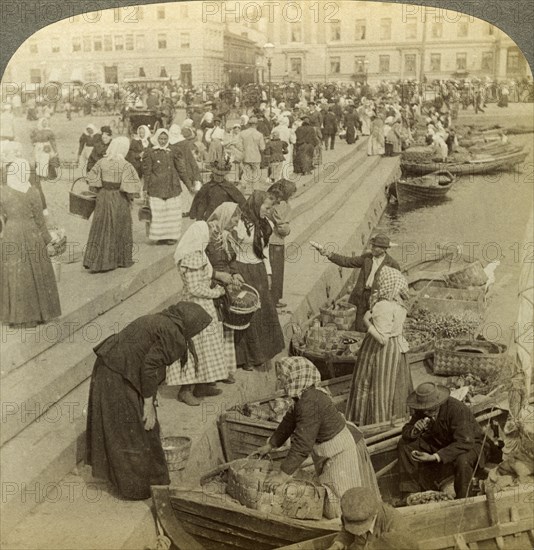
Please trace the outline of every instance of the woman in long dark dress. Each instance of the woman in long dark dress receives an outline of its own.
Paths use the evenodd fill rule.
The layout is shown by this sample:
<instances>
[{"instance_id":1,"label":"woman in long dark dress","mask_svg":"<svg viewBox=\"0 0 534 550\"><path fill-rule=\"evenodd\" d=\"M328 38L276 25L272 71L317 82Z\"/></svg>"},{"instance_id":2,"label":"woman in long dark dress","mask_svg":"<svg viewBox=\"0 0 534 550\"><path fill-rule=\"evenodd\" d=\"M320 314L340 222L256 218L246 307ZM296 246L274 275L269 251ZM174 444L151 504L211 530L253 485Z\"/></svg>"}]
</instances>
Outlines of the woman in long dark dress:
<instances>
[{"instance_id":1,"label":"woman in long dark dress","mask_svg":"<svg viewBox=\"0 0 534 550\"><path fill-rule=\"evenodd\" d=\"M1 251L0 272L0 321L15 325L32 325L45 322L60 316L61 310L56 280L52 264L47 252L52 239L47 229L39 191L30 184L31 165L22 157L20 152L13 148L9 156L3 157L2 168L2 182L0 186L0 247Z\"/></svg>"},{"instance_id":2,"label":"woman in long dark dress","mask_svg":"<svg viewBox=\"0 0 534 550\"><path fill-rule=\"evenodd\" d=\"M347 144L354 144L358 138L357 134L357 130L359 123L359 119L357 114L355 113L354 106L350 105L344 117L344 124L346 131L346 138Z\"/></svg>"},{"instance_id":3,"label":"woman in long dark dress","mask_svg":"<svg viewBox=\"0 0 534 550\"><path fill-rule=\"evenodd\" d=\"M133 265L132 251L133 247L131 208L134 194L140 192L140 182L137 173L132 165L124 159L129 149L129 139L125 137L118 137L111 142L105 158L99 160L88 175L89 186L98 189L96 204L83 261L84 267L94 273L113 270L119 267L127 268Z\"/></svg>"},{"instance_id":4,"label":"woman in long dark dress","mask_svg":"<svg viewBox=\"0 0 534 550\"><path fill-rule=\"evenodd\" d=\"M272 229L267 217L269 210L273 204L273 199L265 191L254 191L243 207L241 219L235 229L238 245L236 266L245 283L255 288L259 293L261 308L253 314L250 325L246 330L236 331L236 355L237 365L245 370L252 370L268 362L284 348L284 339L275 305L271 296L271 269L268 250L268 244Z\"/></svg>"},{"instance_id":5,"label":"woman in long dark dress","mask_svg":"<svg viewBox=\"0 0 534 550\"><path fill-rule=\"evenodd\" d=\"M294 173L306 175L311 173L313 168L314 149L320 142L315 130L311 125L308 117L304 117L302 120L302 124L296 131L296 141L294 155Z\"/></svg>"},{"instance_id":6,"label":"woman in long dark dress","mask_svg":"<svg viewBox=\"0 0 534 550\"><path fill-rule=\"evenodd\" d=\"M186 302L180 302L159 313L140 317L96 346L94 350L97 356L92 375L89 400L86 438L87 442L86 463L92 466L93 476L106 479L112 484L123 498L134 500L150 498L150 485L165 485L171 483L160 438L160 428L157 418L155 403L158 386L164 381L167 366L180 359L184 366L188 356L188 350L194 353L190 340L209 325L212 319L199 305Z\"/></svg>"}]
</instances>

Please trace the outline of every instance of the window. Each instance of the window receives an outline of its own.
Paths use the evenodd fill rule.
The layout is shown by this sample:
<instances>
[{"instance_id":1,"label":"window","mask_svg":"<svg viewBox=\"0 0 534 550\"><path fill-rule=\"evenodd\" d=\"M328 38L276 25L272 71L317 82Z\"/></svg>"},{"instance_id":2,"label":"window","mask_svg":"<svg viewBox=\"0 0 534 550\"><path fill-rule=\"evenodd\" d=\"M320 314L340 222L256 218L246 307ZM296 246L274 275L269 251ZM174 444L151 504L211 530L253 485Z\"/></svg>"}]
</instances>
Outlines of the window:
<instances>
[{"instance_id":1,"label":"window","mask_svg":"<svg viewBox=\"0 0 534 550\"><path fill-rule=\"evenodd\" d=\"M57 37L52 37L51 44L51 49L52 53L59 53L60 51L60 46L59 37L55 36Z\"/></svg>"},{"instance_id":2,"label":"window","mask_svg":"<svg viewBox=\"0 0 534 550\"><path fill-rule=\"evenodd\" d=\"M468 22L461 21L458 23L457 32L457 36L460 37L467 37L468 35Z\"/></svg>"},{"instance_id":3,"label":"window","mask_svg":"<svg viewBox=\"0 0 534 550\"><path fill-rule=\"evenodd\" d=\"M416 71L416 55L414 54L405 54L405 72L406 74L415 75Z\"/></svg>"},{"instance_id":4,"label":"window","mask_svg":"<svg viewBox=\"0 0 534 550\"><path fill-rule=\"evenodd\" d=\"M117 66L108 66L104 67L104 80L106 84L117 84L118 82L118 70Z\"/></svg>"},{"instance_id":5,"label":"window","mask_svg":"<svg viewBox=\"0 0 534 550\"><path fill-rule=\"evenodd\" d=\"M507 72L514 72L520 70L520 52L516 49L508 49L507 56Z\"/></svg>"},{"instance_id":6,"label":"window","mask_svg":"<svg viewBox=\"0 0 534 550\"><path fill-rule=\"evenodd\" d=\"M157 19L165 19L165 7L163 6L158 6L157 9Z\"/></svg>"},{"instance_id":7,"label":"window","mask_svg":"<svg viewBox=\"0 0 534 550\"><path fill-rule=\"evenodd\" d=\"M29 45L29 52L33 54L37 54L38 52L38 46L37 42L30 42Z\"/></svg>"},{"instance_id":8,"label":"window","mask_svg":"<svg viewBox=\"0 0 534 550\"><path fill-rule=\"evenodd\" d=\"M115 38L115 49L116 51L120 51L124 50L124 39L123 35L116 35Z\"/></svg>"},{"instance_id":9,"label":"window","mask_svg":"<svg viewBox=\"0 0 534 550\"><path fill-rule=\"evenodd\" d=\"M341 39L341 26L340 22L332 22L330 28L330 40L333 41L340 41Z\"/></svg>"},{"instance_id":10,"label":"window","mask_svg":"<svg viewBox=\"0 0 534 550\"><path fill-rule=\"evenodd\" d=\"M340 72L340 57L331 57L330 60L330 73L333 74L339 74Z\"/></svg>"},{"instance_id":11,"label":"window","mask_svg":"<svg viewBox=\"0 0 534 550\"><path fill-rule=\"evenodd\" d=\"M291 73L295 74L299 76L302 74L302 59L300 58L290 58L290 67Z\"/></svg>"},{"instance_id":12,"label":"window","mask_svg":"<svg viewBox=\"0 0 534 550\"><path fill-rule=\"evenodd\" d=\"M188 18L189 15L188 10L188 6L186 5L181 5L180 8L180 17L185 19Z\"/></svg>"},{"instance_id":13,"label":"window","mask_svg":"<svg viewBox=\"0 0 534 550\"><path fill-rule=\"evenodd\" d=\"M182 85L187 86L191 86L192 84L192 65L190 64L181 64L180 67L180 80Z\"/></svg>"},{"instance_id":14,"label":"window","mask_svg":"<svg viewBox=\"0 0 534 550\"><path fill-rule=\"evenodd\" d=\"M90 52L92 48L92 41L90 36L83 36L83 48L84 52Z\"/></svg>"},{"instance_id":15,"label":"window","mask_svg":"<svg viewBox=\"0 0 534 550\"><path fill-rule=\"evenodd\" d=\"M104 35L103 39L104 51L112 51L113 48L112 37L111 35Z\"/></svg>"},{"instance_id":16,"label":"window","mask_svg":"<svg viewBox=\"0 0 534 550\"><path fill-rule=\"evenodd\" d=\"M133 50L134 48L134 38L133 34L127 34L125 38L125 49L128 50Z\"/></svg>"},{"instance_id":17,"label":"window","mask_svg":"<svg viewBox=\"0 0 534 550\"><path fill-rule=\"evenodd\" d=\"M379 58L379 72L382 73L389 73L390 69L390 56L388 55L380 55Z\"/></svg>"},{"instance_id":18,"label":"window","mask_svg":"<svg viewBox=\"0 0 534 550\"><path fill-rule=\"evenodd\" d=\"M365 40L366 38L366 20L364 19L358 19L356 20L355 31L355 40Z\"/></svg>"},{"instance_id":19,"label":"window","mask_svg":"<svg viewBox=\"0 0 534 550\"><path fill-rule=\"evenodd\" d=\"M102 38L101 36L94 36L93 39L93 49L95 52L98 51L102 51L103 47Z\"/></svg>"},{"instance_id":20,"label":"window","mask_svg":"<svg viewBox=\"0 0 534 550\"><path fill-rule=\"evenodd\" d=\"M140 35L136 35L136 49L139 50L144 50L145 48L145 36L142 34L138 34Z\"/></svg>"},{"instance_id":21,"label":"window","mask_svg":"<svg viewBox=\"0 0 534 550\"><path fill-rule=\"evenodd\" d=\"M180 47L183 49L189 49L190 47L190 34L188 33L181 33L180 36Z\"/></svg>"},{"instance_id":22,"label":"window","mask_svg":"<svg viewBox=\"0 0 534 550\"><path fill-rule=\"evenodd\" d=\"M380 22L380 40L387 40L391 39L391 19L389 18L382 18Z\"/></svg>"},{"instance_id":23,"label":"window","mask_svg":"<svg viewBox=\"0 0 534 550\"><path fill-rule=\"evenodd\" d=\"M433 72L440 72L441 68L441 54L437 53L433 54L431 54L430 59L430 71Z\"/></svg>"},{"instance_id":24,"label":"window","mask_svg":"<svg viewBox=\"0 0 534 550\"><path fill-rule=\"evenodd\" d=\"M441 38L442 36L443 30L443 26L441 22L437 22L432 24L432 38Z\"/></svg>"},{"instance_id":25,"label":"window","mask_svg":"<svg viewBox=\"0 0 534 550\"><path fill-rule=\"evenodd\" d=\"M355 67L354 72L357 73L363 73L365 69L365 57L363 56L356 56L355 59Z\"/></svg>"},{"instance_id":26,"label":"window","mask_svg":"<svg viewBox=\"0 0 534 550\"><path fill-rule=\"evenodd\" d=\"M302 40L302 30L300 22L296 22L294 23L290 23L290 42L301 42Z\"/></svg>"},{"instance_id":27,"label":"window","mask_svg":"<svg viewBox=\"0 0 534 550\"><path fill-rule=\"evenodd\" d=\"M79 36L74 36L72 39L72 52L81 52L82 48L82 44L81 37Z\"/></svg>"},{"instance_id":28,"label":"window","mask_svg":"<svg viewBox=\"0 0 534 550\"><path fill-rule=\"evenodd\" d=\"M166 49L167 47L167 41L166 34L158 34L157 38L158 42L158 49Z\"/></svg>"},{"instance_id":29,"label":"window","mask_svg":"<svg viewBox=\"0 0 534 550\"><path fill-rule=\"evenodd\" d=\"M405 29L406 33L405 38L408 39L416 39L417 37L417 18L415 17L407 17L406 20L406 24Z\"/></svg>"},{"instance_id":30,"label":"window","mask_svg":"<svg viewBox=\"0 0 534 550\"><path fill-rule=\"evenodd\" d=\"M483 71L492 72L493 70L494 61L493 52L483 52L482 55L481 64L481 68Z\"/></svg>"},{"instance_id":31,"label":"window","mask_svg":"<svg viewBox=\"0 0 534 550\"><path fill-rule=\"evenodd\" d=\"M467 57L466 53L457 53L456 56L456 70L459 71L465 71L467 67Z\"/></svg>"},{"instance_id":32,"label":"window","mask_svg":"<svg viewBox=\"0 0 534 550\"><path fill-rule=\"evenodd\" d=\"M30 69L30 82L38 84L41 83L41 73L40 69L36 68L38 69Z\"/></svg>"}]
</instances>

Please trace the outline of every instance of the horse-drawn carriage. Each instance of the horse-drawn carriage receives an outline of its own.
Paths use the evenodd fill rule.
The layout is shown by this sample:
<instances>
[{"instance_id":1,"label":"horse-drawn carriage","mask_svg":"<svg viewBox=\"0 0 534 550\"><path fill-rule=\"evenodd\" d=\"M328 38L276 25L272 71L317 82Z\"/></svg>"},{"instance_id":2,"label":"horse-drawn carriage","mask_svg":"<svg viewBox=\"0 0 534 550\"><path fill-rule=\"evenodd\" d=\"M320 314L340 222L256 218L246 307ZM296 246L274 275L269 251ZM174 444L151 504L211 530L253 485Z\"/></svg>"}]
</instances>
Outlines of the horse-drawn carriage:
<instances>
[{"instance_id":1,"label":"horse-drawn carriage","mask_svg":"<svg viewBox=\"0 0 534 550\"><path fill-rule=\"evenodd\" d=\"M144 109L128 109L123 114L123 119L126 135L134 135L139 127L143 125L148 126L151 132L154 133L159 128L164 127L163 115L160 111Z\"/></svg>"}]
</instances>

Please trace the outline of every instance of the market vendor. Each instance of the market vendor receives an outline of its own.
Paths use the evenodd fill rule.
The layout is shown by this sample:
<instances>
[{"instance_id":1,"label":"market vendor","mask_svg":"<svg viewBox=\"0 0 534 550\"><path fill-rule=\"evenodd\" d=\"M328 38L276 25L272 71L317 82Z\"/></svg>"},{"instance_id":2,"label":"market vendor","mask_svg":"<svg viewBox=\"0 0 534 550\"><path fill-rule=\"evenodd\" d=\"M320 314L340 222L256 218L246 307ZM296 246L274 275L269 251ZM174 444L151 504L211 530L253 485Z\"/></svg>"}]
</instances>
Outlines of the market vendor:
<instances>
[{"instance_id":1,"label":"market vendor","mask_svg":"<svg viewBox=\"0 0 534 550\"><path fill-rule=\"evenodd\" d=\"M287 456L282 463L279 471L273 471L267 478L266 482L273 485L285 483L311 454L314 462L318 480L326 489L326 497L324 515L329 519L341 516L340 500L345 491L354 487L368 487L371 494L381 499L376 478L362 433L352 424L348 424L343 416L337 409L328 390L320 385L320 373L310 361L302 357L287 357L276 363L278 383L285 389L286 394L294 400L294 404L286 414L273 435L268 440L266 444L256 451L261 456L268 454L272 449L280 447L291 437L291 446Z\"/></svg>"},{"instance_id":2,"label":"market vendor","mask_svg":"<svg viewBox=\"0 0 534 550\"><path fill-rule=\"evenodd\" d=\"M389 505L384 503L367 487L355 487L345 492L341 500L342 522L342 529L335 539L333 544L326 550L417 550L418 544L406 531L402 514Z\"/></svg>"},{"instance_id":3,"label":"market vendor","mask_svg":"<svg viewBox=\"0 0 534 550\"><path fill-rule=\"evenodd\" d=\"M342 267L355 268L360 268L358 278L349 298L349 302L357 307L355 330L361 332L367 332L367 328L364 322L364 315L369 310L371 293L376 290L376 282L382 266L388 266L400 271L400 265L386 252L392 245L389 238L383 234L378 234L370 240L371 247L370 252L365 252L359 256L345 256L327 251L323 245L316 246L321 255L325 256L332 262Z\"/></svg>"},{"instance_id":4,"label":"market vendor","mask_svg":"<svg viewBox=\"0 0 534 550\"><path fill-rule=\"evenodd\" d=\"M437 489L435 483L445 479L449 474L454 474L454 487L457 499L468 496L468 487L478 460L480 468L484 466L487 447L483 449L483 433L472 412L466 405L451 396L447 387L431 382L421 383L408 397L407 404L415 412L410 420L403 428L398 446L400 473L400 489L404 497L415 492Z\"/></svg>"}]
</instances>

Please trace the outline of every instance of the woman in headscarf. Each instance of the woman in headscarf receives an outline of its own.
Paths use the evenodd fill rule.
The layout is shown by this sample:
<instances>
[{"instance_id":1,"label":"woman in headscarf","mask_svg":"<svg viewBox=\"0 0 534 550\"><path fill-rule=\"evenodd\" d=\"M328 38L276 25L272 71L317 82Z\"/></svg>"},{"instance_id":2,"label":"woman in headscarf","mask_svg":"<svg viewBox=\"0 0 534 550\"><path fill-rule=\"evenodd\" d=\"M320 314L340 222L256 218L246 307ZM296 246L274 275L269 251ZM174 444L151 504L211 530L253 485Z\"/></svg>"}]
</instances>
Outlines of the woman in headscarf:
<instances>
[{"instance_id":1,"label":"woman in headscarf","mask_svg":"<svg viewBox=\"0 0 534 550\"><path fill-rule=\"evenodd\" d=\"M271 450L280 447L291 437L291 445L287 455L281 464L280 470L269 475L266 481L272 485L286 483L304 461L311 455L314 462L318 480L326 489L326 497L324 515L330 519L340 517L341 511L339 502L345 491L354 487L369 487L380 498L377 482L363 435L357 427L347 421L337 409L328 390L320 386L321 379L319 371L308 359L301 357L287 357L277 362L276 367L278 384L284 389L287 396L292 398L294 403L286 414L274 433L265 444L256 451L261 456L268 454Z\"/></svg>"},{"instance_id":2,"label":"woman in headscarf","mask_svg":"<svg viewBox=\"0 0 534 550\"><path fill-rule=\"evenodd\" d=\"M185 302L180 302L159 313L139 317L119 332L109 337L93 349L97 357L93 370L89 395L86 439L87 443L86 463L92 466L93 476L108 480L123 498L133 500L150 498L150 485L168 485L170 481L164 453L160 439L160 428L155 408L158 386L164 381L167 366L179 361L184 365L195 361L195 350L191 340L210 324L211 318L199 305Z\"/></svg>"},{"instance_id":3,"label":"woman in headscarf","mask_svg":"<svg viewBox=\"0 0 534 550\"><path fill-rule=\"evenodd\" d=\"M0 321L14 325L33 326L38 323L43 323L60 316L61 312L57 285L52 264L48 254L51 250L52 238L46 226L41 199L37 188L32 186L30 182L31 167L29 162L23 158L20 144L16 142L1 142L2 178L0 185L0 248L3 252L0 264L0 281L2 282L0 292Z\"/></svg>"},{"instance_id":4,"label":"woman in headscarf","mask_svg":"<svg viewBox=\"0 0 534 550\"><path fill-rule=\"evenodd\" d=\"M191 406L198 406L200 403L197 398L219 395L221 390L213 387L214 383L228 378L228 367L225 360L225 353L222 322L219 321L213 300L225 294L225 289L219 285L212 286L213 268L205 251L210 239L210 228L206 222L199 221L192 224L183 235L173 255L183 284L182 300L193 302L201 306L212 318L211 324L193 338L198 359L197 363L189 362L185 367L177 362L170 366L167 373L167 384L181 386L177 397L179 401Z\"/></svg>"},{"instance_id":5,"label":"woman in headscarf","mask_svg":"<svg viewBox=\"0 0 534 550\"><path fill-rule=\"evenodd\" d=\"M87 176L90 186L98 191L95 208L84 256L83 265L92 273L114 270L119 267L126 268L133 265L133 240L131 210L134 194L139 193L141 186L139 178L133 166L125 160L130 145L128 137L122 136L112 140L103 159L99 160Z\"/></svg>"},{"instance_id":6,"label":"woman in headscarf","mask_svg":"<svg viewBox=\"0 0 534 550\"><path fill-rule=\"evenodd\" d=\"M180 195L182 191L180 180L188 182L183 157L170 149L169 142L169 132L165 129L159 128L151 139L152 147L146 153L143 160L144 189L148 196L152 217L149 230L149 239L159 244L174 245L181 236L182 220L182 208Z\"/></svg>"},{"instance_id":7,"label":"woman in headscarf","mask_svg":"<svg viewBox=\"0 0 534 550\"><path fill-rule=\"evenodd\" d=\"M269 361L284 348L284 339L277 312L270 292L272 284L272 273L269 258L268 244L272 233L272 229L267 217L273 204L273 199L267 192L255 190L243 206L241 218L235 230L238 245L236 266L244 281L258 291L260 299L261 307L253 316L249 327L236 333L236 351L237 365L245 370L252 370L261 366Z\"/></svg>"},{"instance_id":8,"label":"woman in headscarf","mask_svg":"<svg viewBox=\"0 0 534 550\"><path fill-rule=\"evenodd\" d=\"M282 308L287 306L281 300L283 296L285 257L285 239L290 233L290 223L291 209L289 205L289 199L296 193L296 186L293 181L282 179L270 186L267 192L275 198L275 202L269 213L269 219L272 224L273 232L270 238L269 245L269 256L272 272L272 283L271 294L274 302L277 308Z\"/></svg>"},{"instance_id":9,"label":"woman in headscarf","mask_svg":"<svg viewBox=\"0 0 534 550\"><path fill-rule=\"evenodd\" d=\"M279 132L280 140L288 143L288 151L285 155L285 159L281 171L282 174L289 174L289 167L292 163L293 155L293 150L296 139L295 131L290 126L290 119L282 113L282 116L278 117L278 123L273 130Z\"/></svg>"},{"instance_id":10,"label":"woman in headscarf","mask_svg":"<svg viewBox=\"0 0 534 550\"><path fill-rule=\"evenodd\" d=\"M58 176L56 170L59 166L57 149L55 136L49 126L49 120L45 117L38 119L37 128L32 131L30 137L31 141L34 146L34 156L36 171L36 177L47 179L54 179Z\"/></svg>"},{"instance_id":11,"label":"woman in headscarf","mask_svg":"<svg viewBox=\"0 0 534 550\"><path fill-rule=\"evenodd\" d=\"M213 282L235 289L239 289L244 281L236 266L236 250L238 246L232 233L241 218L241 210L237 204L232 202L225 202L216 208L208 220L210 231L210 239L206 249L206 253L213 268ZM234 330L223 325L224 337L225 359L229 373L228 378L222 382L231 383L235 381L234 375L236 370L236 356L234 338ZM216 307L221 308L223 304L216 300Z\"/></svg>"},{"instance_id":12,"label":"woman in headscarf","mask_svg":"<svg viewBox=\"0 0 534 550\"><path fill-rule=\"evenodd\" d=\"M79 145L77 157L79 168L80 166L83 174L87 174L87 163L92 151L94 146L97 133L97 129L93 124L89 123L86 127L84 131L81 135L79 139Z\"/></svg>"},{"instance_id":13,"label":"woman in headscarf","mask_svg":"<svg viewBox=\"0 0 534 550\"><path fill-rule=\"evenodd\" d=\"M151 145L150 141L151 133L147 125L140 125L137 129L136 133L132 138L126 159L135 169L140 179L142 176L142 164L144 155Z\"/></svg>"},{"instance_id":14,"label":"woman in headscarf","mask_svg":"<svg viewBox=\"0 0 534 550\"><path fill-rule=\"evenodd\" d=\"M358 355L358 359L354 371L346 412L346 417L360 426L368 424L388 422L392 419L402 419L407 415L406 400L413 388L409 366L406 361L405 354L409 348L403 336L403 326L407 315L408 284L401 272L390 267L382 267L378 279L376 292L371 298L371 309L365 315L363 320L368 329Z\"/></svg>"}]
</instances>

